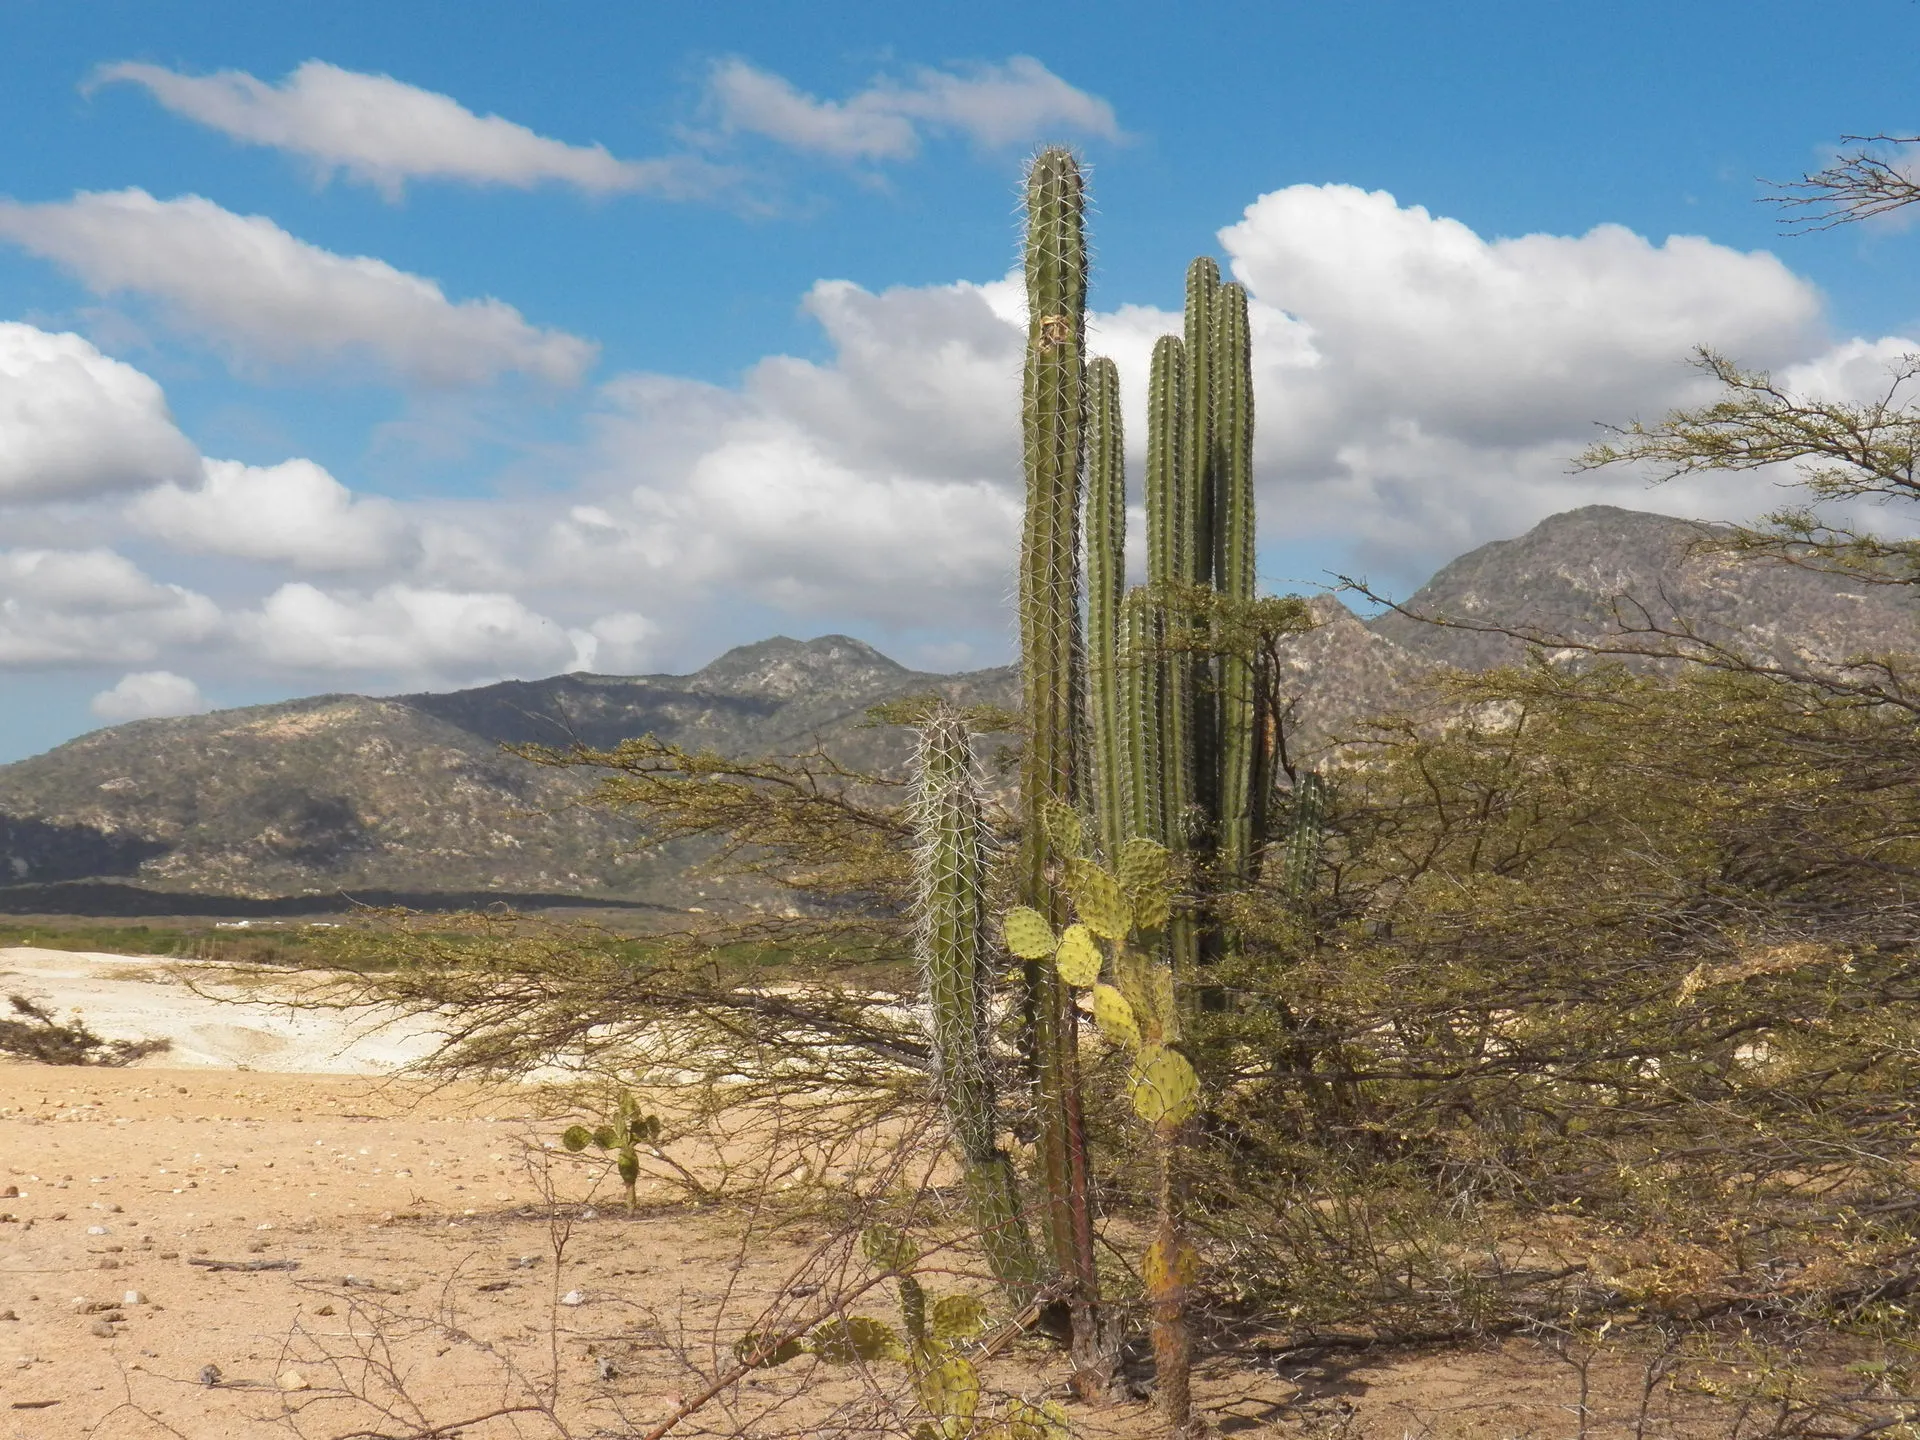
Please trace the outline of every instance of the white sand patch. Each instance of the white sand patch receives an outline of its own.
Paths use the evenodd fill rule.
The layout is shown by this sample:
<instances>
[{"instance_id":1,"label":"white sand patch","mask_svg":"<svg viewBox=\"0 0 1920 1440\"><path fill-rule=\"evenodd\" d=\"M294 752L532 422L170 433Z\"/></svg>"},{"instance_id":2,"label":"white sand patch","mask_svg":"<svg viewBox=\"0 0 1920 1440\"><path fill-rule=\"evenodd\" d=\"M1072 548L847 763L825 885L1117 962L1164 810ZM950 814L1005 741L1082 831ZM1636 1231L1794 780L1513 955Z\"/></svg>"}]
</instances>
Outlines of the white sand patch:
<instances>
[{"instance_id":1,"label":"white sand patch","mask_svg":"<svg viewBox=\"0 0 1920 1440\"><path fill-rule=\"evenodd\" d=\"M20 994L66 1018L77 1013L89 1029L107 1039L167 1039L172 1048L137 1063L158 1068L243 1069L286 1073L383 1075L433 1052L441 1038L430 1020L361 1010L342 1012L292 1007L281 1000L315 984L316 974L289 971L283 984L260 984L255 969L239 984L242 967L153 956L127 956L26 947L0 947L0 995Z\"/></svg>"}]
</instances>

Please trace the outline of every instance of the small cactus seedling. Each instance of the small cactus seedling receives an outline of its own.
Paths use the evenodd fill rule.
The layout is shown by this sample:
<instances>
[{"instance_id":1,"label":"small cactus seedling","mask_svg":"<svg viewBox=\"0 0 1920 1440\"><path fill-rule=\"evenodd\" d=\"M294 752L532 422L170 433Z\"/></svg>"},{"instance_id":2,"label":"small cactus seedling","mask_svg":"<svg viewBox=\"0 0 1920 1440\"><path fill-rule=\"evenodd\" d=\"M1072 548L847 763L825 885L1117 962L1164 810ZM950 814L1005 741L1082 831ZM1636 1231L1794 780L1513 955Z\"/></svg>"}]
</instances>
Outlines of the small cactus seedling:
<instances>
[{"instance_id":1,"label":"small cactus seedling","mask_svg":"<svg viewBox=\"0 0 1920 1440\"><path fill-rule=\"evenodd\" d=\"M579 1153L591 1147L612 1155L625 1192L626 1203L630 1213L636 1208L641 1149L656 1158L664 1158L658 1148L663 1126L656 1115L642 1112L634 1097L622 1092L612 1120L594 1127L578 1124L568 1127L562 1134L561 1143L568 1152Z\"/></svg>"},{"instance_id":2,"label":"small cactus seedling","mask_svg":"<svg viewBox=\"0 0 1920 1440\"><path fill-rule=\"evenodd\" d=\"M983 1385L976 1362L966 1351L987 1327L988 1309L981 1297L961 1291L933 1297L914 1272L921 1256L911 1237L885 1225L869 1228L861 1237L862 1254L877 1271L894 1275L900 1297L901 1326L863 1315L835 1317L802 1334L781 1339L750 1332L735 1343L734 1353L744 1363L763 1368L781 1365L805 1353L834 1366L892 1361L909 1366L915 1399L927 1418L913 1427L913 1440L1070 1440L1068 1417L1056 1401L1036 1404L1014 1398L999 1415L981 1415Z\"/></svg>"}]
</instances>

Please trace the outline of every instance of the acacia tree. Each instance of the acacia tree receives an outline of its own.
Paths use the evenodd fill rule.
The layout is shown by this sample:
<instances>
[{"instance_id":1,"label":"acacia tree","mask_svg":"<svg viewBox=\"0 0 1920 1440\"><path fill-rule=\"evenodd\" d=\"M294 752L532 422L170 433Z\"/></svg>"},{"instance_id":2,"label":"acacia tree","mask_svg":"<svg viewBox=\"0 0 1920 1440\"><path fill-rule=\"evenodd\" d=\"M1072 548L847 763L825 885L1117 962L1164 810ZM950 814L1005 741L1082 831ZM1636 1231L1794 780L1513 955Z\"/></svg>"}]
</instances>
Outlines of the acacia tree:
<instances>
[{"instance_id":1,"label":"acacia tree","mask_svg":"<svg viewBox=\"0 0 1920 1440\"><path fill-rule=\"evenodd\" d=\"M1920 200L1920 183L1911 174L1910 157L1899 153L1899 148L1920 145L1920 135L1843 135L1842 144L1854 147L1840 153L1828 167L1804 174L1796 181L1776 185L1772 202L1784 208L1789 228L1804 231L1829 229L1883 215Z\"/></svg>"}]
</instances>

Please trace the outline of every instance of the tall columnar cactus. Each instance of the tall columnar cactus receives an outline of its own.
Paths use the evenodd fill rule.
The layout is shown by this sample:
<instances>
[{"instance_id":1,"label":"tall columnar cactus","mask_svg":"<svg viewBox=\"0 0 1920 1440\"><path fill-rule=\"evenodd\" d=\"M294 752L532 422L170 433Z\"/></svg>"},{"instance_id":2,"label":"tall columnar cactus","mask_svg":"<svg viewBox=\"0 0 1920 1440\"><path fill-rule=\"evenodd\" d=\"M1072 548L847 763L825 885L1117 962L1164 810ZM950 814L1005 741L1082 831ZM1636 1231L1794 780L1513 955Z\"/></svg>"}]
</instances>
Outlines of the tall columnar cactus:
<instances>
[{"instance_id":1,"label":"tall columnar cactus","mask_svg":"<svg viewBox=\"0 0 1920 1440\"><path fill-rule=\"evenodd\" d=\"M1213 584L1229 601L1249 603L1255 598L1254 498L1252 468L1253 400L1247 296L1243 287L1232 283L1217 287L1213 299L1212 354L1214 453L1211 514L1218 523ZM1248 880L1253 856L1255 813L1262 767L1256 711L1256 681L1252 656L1227 652L1218 657L1214 733L1217 866L1223 883L1237 888Z\"/></svg>"},{"instance_id":2,"label":"tall columnar cactus","mask_svg":"<svg viewBox=\"0 0 1920 1440\"><path fill-rule=\"evenodd\" d=\"M1185 336L1164 336L1155 344L1148 381L1145 494L1148 584L1125 594L1116 626L1106 622L1107 591L1089 598L1093 675L1118 668L1127 793L1092 797L1110 872L1086 855L1066 863L1079 923L1055 934L1060 915L1037 907L1008 916L1008 942L1021 955L1050 955L1068 983L1091 987L1091 1013L1109 1040L1134 1054L1134 1104L1150 1127L1158 1166L1159 1217L1143 1270L1151 1302L1161 1401L1176 1436L1189 1431L1187 1297L1199 1260L1184 1231L1181 1155L1199 1084L1182 1042L1176 982L1229 944L1196 894L1211 882L1238 889L1253 878L1267 765L1254 656L1240 648L1255 599L1251 357L1246 294L1203 258L1188 269ZM1117 505L1097 480L1089 512L1089 571L1105 566L1124 544L1110 529ZM1128 838L1117 839L1106 817L1123 802ZM1097 693L1092 715L1103 746L1106 699ZM1184 894L1168 888L1169 874L1183 881Z\"/></svg>"},{"instance_id":3,"label":"tall columnar cactus","mask_svg":"<svg viewBox=\"0 0 1920 1440\"><path fill-rule=\"evenodd\" d=\"M1181 441L1182 579L1201 588L1214 583L1218 548L1217 475L1219 467L1216 404L1219 359L1215 333L1220 281L1218 266L1211 258L1199 257L1190 262L1186 275L1183 327L1188 370L1181 398ZM1218 814L1218 722L1215 665L1211 657L1190 648L1185 658L1191 697L1188 709L1191 802L1199 808L1188 816L1189 826L1211 840L1212 828L1197 823ZM1198 949L1184 930L1176 934L1176 946L1197 959Z\"/></svg>"},{"instance_id":4,"label":"tall columnar cactus","mask_svg":"<svg viewBox=\"0 0 1920 1440\"><path fill-rule=\"evenodd\" d=\"M1101 840L1108 853L1115 853L1132 831L1129 822L1130 806L1121 629L1125 578L1126 491L1123 431L1117 366L1103 356L1088 363L1088 391L1086 538L1089 711L1093 768L1092 796Z\"/></svg>"},{"instance_id":5,"label":"tall columnar cactus","mask_svg":"<svg viewBox=\"0 0 1920 1440\"><path fill-rule=\"evenodd\" d=\"M1318 772L1308 769L1300 773L1293 786L1285 835L1281 878L1283 891L1296 903L1304 903L1310 896L1315 884L1325 835L1327 802L1327 784Z\"/></svg>"},{"instance_id":6,"label":"tall columnar cactus","mask_svg":"<svg viewBox=\"0 0 1920 1440\"><path fill-rule=\"evenodd\" d=\"M1163 335L1153 349L1148 391L1146 479L1148 574L1153 600L1149 651L1128 657L1133 665L1151 665L1158 670L1156 707L1135 717L1134 723L1157 731L1154 768L1135 782L1156 789L1155 817L1160 829L1147 837L1183 851L1191 789L1192 653L1180 642L1189 622L1173 602L1189 581L1193 543L1185 473L1185 431L1188 353L1180 338Z\"/></svg>"},{"instance_id":7,"label":"tall columnar cactus","mask_svg":"<svg viewBox=\"0 0 1920 1440\"><path fill-rule=\"evenodd\" d=\"M1188 466L1194 458L1191 368L1195 356L1179 337L1161 336L1153 351L1149 382L1146 490L1149 592L1152 596L1151 651L1129 656L1129 663L1154 668L1157 706L1136 716L1133 722L1156 732L1154 769L1134 780L1157 791L1156 814L1159 829L1148 836L1177 853L1187 853L1193 833L1197 740L1204 732L1199 724L1198 681L1205 663L1191 643L1194 621L1188 602L1194 587L1195 559L1203 543L1194 528L1198 505ZM1199 935L1188 906L1178 907L1166 934L1174 966L1183 972L1197 960Z\"/></svg>"},{"instance_id":8,"label":"tall columnar cactus","mask_svg":"<svg viewBox=\"0 0 1920 1440\"><path fill-rule=\"evenodd\" d=\"M985 1009L990 970L986 924L986 833L966 717L949 707L937 704L919 721L915 812L917 948L930 1015L936 1082L954 1143L961 1156L969 1205L993 1274L1015 1304L1026 1303L1039 1278L1020 1207L1017 1178L1009 1159L997 1144L997 1112Z\"/></svg>"},{"instance_id":9,"label":"tall columnar cactus","mask_svg":"<svg viewBox=\"0 0 1920 1440\"><path fill-rule=\"evenodd\" d=\"M1220 284L1218 267L1212 259L1200 256L1190 263L1187 273L1183 322L1187 367L1181 402L1184 413L1182 440L1182 507L1188 516L1186 535L1190 552L1183 557L1184 579L1202 586L1213 579L1214 555L1211 540L1215 532L1213 473L1216 467L1215 387L1218 352L1215 343L1215 313Z\"/></svg>"},{"instance_id":10,"label":"tall columnar cactus","mask_svg":"<svg viewBox=\"0 0 1920 1440\"><path fill-rule=\"evenodd\" d=\"M1123 601L1121 647L1117 662L1122 681L1123 717L1128 803L1128 835L1156 839L1165 834L1166 824L1160 775L1162 670L1158 662L1159 611L1148 588L1130 590Z\"/></svg>"},{"instance_id":11,"label":"tall columnar cactus","mask_svg":"<svg viewBox=\"0 0 1920 1440\"><path fill-rule=\"evenodd\" d=\"M1072 153L1052 147L1038 154L1029 171L1026 196L1025 270L1029 319L1023 394L1023 445L1027 493L1018 589L1026 732L1021 771L1023 824L1018 878L1021 901L1043 914L1060 916L1066 908L1049 875L1049 841L1043 818L1049 803L1070 806L1077 802L1076 743L1080 704L1079 510L1084 421L1084 316L1087 278L1083 180ZM1076 1033L1070 997L1051 967L1029 964L1025 976L1046 1234L1054 1265L1077 1302L1091 1303L1097 1287L1075 1052Z\"/></svg>"}]
</instances>

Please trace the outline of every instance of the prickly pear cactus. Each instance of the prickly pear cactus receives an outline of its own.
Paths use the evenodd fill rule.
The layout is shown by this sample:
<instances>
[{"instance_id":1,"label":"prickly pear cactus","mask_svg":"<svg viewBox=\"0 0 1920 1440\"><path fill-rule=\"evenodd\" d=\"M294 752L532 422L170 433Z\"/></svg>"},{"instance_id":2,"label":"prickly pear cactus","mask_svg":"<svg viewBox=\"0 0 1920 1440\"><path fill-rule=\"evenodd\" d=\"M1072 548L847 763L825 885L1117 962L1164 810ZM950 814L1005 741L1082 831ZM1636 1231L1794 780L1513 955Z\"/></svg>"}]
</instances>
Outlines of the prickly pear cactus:
<instances>
[{"instance_id":1,"label":"prickly pear cactus","mask_svg":"<svg viewBox=\"0 0 1920 1440\"><path fill-rule=\"evenodd\" d=\"M1172 912L1172 862L1166 848L1136 836L1121 846L1112 871L1081 855L1068 859L1064 872L1077 919L1058 933L1037 911L1015 908L1001 924L1009 949L1030 960L1050 961L1062 983L1086 994L1099 1033L1131 1057L1127 1095L1137 1116L1148 1127L1159 1162L1160 1180L1156 1231L1143 1268L1151 1309L1162 1409L1176 1435L1188 1434L1192 1423L1189 1384L1191 1347L1185 1321L1187 1295L1198 1274L1199 1254L1184 1234L1176 1162L1182 1129L1199 1110L1202 1086L1191 1062L1179 1047L1180 1025L1172 953L1162 940Z\"/></svg>"},{"instance_id":2,"label":"prickly pear cactus","mask_svg":"<svg viewBox=\"0 0 1920 1440\"><path fill-rule=\"evenodd\" d=\"M1159 1133L1175 1130L1194 1114L1199 1102L1199 1081L1190 1061L1177 1048L1179 1020L1173 969L1161 953L1159 930L1171 912L1171 859L1163 846L1135 837L1124 845L1116 871L1079 855L1066 862L1066 885L1078 919L1057 934L1046 918L1028 907L1014 907L1001 922L1008 949L1024 959L1051 961L1060 980L1077 991L1089 991L1092 1013L1102 1033L1131 1052L1135 1060L1130 1091L1138 1116Z\"/></svg>"},{"instance_id":3,"label":"prickly pear cactus","mask_svg":"<svg viewBox=\"0 0 1920 1440\"><path fill-rule=\"evenodd\" d=\"M1035 1403L1015 1398L997 1413L983 1413L984 1388L973 1350L988 1324L989 1308L977 1294L954 1292L934 1297L914 1272L921 1256L911 1238L890 1226L876 1225L861 1234L861 1254L876 1271L894 1278L900 1298L901 1326L869 1316L836 1316L805 1333L778 1337L749 1332L734 1344L735 1357L752 1368L773 1368L806 1353L834 1366L891 1362L908 1366L915 1402L925 1417L909 1432L918 1440L1072 1440L1066 1412L1055 1402Z\"/></svg>"},{"instance_id":4,"label":"prickly pear cactus","mask_svg":"<svg viewBox=\"0 0 1920 1440\"><path fill-rule=\"evenodd\" d=\"M568 1152L581 1153L591 1146L612 1156L623 1187L629 1213L637 1207L637 1184L641 1170L640 1155L643 1151L658 1157L663 1125L656 1115L644 1112L635 1097L623 1091L618 1099L612 1119L594 1127L578 1124L568 1127L561 1136L562 1145Z\"/></svg>"}]
</instances>

